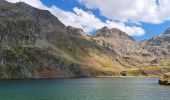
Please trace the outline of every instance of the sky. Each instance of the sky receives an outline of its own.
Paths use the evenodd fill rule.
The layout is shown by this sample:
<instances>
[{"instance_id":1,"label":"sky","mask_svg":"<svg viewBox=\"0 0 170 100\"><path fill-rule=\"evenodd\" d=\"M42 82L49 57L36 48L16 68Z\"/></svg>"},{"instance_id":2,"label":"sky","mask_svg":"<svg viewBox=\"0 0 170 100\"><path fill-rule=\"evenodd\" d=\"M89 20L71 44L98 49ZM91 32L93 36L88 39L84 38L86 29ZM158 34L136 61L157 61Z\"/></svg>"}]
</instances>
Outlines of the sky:
<instances>
[{"instance_id":1,"label":"sky","mask_svg":"<svg viewBox=\"0 0 170 100\"><path fill-rule=\"evenodd\" d=\"M117 28L125 32L129 35L136 39L138 41L139 41L151 38L155 36L161 35L169 26L170 28L170 0L5 0L13 3L20 2L24 2L34 7L41 9L48 10L54 15L63 23L67 26L71 26L79 28L81 28L88 34L92 34L99 29L105 26L106 26L111 29L113 28Z\"/></svg>"}]
</instances>

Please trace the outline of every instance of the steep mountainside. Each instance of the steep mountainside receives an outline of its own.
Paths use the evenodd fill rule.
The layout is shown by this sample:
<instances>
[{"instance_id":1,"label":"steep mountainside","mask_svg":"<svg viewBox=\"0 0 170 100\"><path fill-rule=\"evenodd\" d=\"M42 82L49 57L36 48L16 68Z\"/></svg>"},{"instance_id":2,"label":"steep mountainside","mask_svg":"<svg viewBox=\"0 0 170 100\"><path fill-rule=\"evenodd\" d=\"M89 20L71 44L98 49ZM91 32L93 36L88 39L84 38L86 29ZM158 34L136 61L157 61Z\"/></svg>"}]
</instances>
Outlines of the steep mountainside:
<instances>
[{"instance_id":1,"label":"steep mountainside","mask_svg":"<svg viewBox=\"0 0 170 100\"><path fill-rule=\"evenodd\" d=\"M170 51L168 32L162 37L157 39L145 41L140 43L135 42L133 38L129 36L124 32L118 29L109 29L105 27L99 30L91 37L87 36L85 32L81 29L72 27L70 26L66 26L48 11L38 9L26 4L21 2L15 4L9 3L3 0L0 0L0 74L0 78L8 79L19 78L45 78L68 77L89 77L104 76L123 75L127 74L126 70L129 69L137 68L137 73L144 75L149 74L140 69L144 67L169 66L169 49ZM161 52L161 56L157 57L160 52L158 49L165 50ZM158 41L163 41L158 45L154 45ZM132 75L136 75L136 73Z\"/></svg>"},{"instance_id":2,"label":"steep mountainside","mask_svg":"<svg viewBox=\"0 0 170 100\"><path fill-rule=\"evenodd\" d=\"M107 59L107 55L114 57L114 50L107 50L107 48L103 48L99 46L93 41L84 33L82 29L72 28L74 27L68 26L68 27L63 24L54 16L47 11L37 9L30 6L24 3L12 4L2 0L0 2L0 44L0 66L1 78L27 78L61 77L94 77L98 75L111 75L114 73L109 71L105 72L99 68L103 66L99 63L103 60L102 56L105 56ZM101 61L97 61L99 57Z\"/></svg>"}]
</instances>

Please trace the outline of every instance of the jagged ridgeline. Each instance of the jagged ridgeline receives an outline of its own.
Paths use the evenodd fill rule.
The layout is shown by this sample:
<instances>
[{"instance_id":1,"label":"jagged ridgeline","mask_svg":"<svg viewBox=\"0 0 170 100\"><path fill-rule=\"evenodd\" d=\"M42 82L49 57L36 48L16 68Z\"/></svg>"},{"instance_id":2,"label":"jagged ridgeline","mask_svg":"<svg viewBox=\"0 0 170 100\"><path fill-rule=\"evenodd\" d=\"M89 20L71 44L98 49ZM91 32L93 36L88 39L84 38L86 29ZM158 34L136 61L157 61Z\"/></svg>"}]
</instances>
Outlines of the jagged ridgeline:
<instances>
[{"instance_id":1,"label":"jagged ridgeline","mask_svg":"<svg viewBox=\"0 0 170 100\"><path fill-rule=\"evenodd\" d=\"M133 38L129 36L124 32L118 29L109 29L106 27L102 28L96 32L95 32L93 36L87 36L85 32L81 29L72 27L70 26L66 26L61 22L47 10L41 10L30 6L26 4L21 2L15 4L9 3L3 0L0 0L0 78L6 79L27 78L46 78L69 77L91 77L102 76L125 75L148 75L151 73L143 71L141 68L153 67L155 68L159 67L166 66L165 70L170 70L166 67L170 66L169 49L170 51L169 38L169 34L165 34L160 37L154 38L153 39L140 42L136 42ZM161 68L153 71L158 71L159 74L162 69ZM134 69L135 68L136 70L129 71L129 69ZM159 45L155 45L155 43L159 43ZM161 43L158 42L161 40Z\"/></svg>"}]
</instances>

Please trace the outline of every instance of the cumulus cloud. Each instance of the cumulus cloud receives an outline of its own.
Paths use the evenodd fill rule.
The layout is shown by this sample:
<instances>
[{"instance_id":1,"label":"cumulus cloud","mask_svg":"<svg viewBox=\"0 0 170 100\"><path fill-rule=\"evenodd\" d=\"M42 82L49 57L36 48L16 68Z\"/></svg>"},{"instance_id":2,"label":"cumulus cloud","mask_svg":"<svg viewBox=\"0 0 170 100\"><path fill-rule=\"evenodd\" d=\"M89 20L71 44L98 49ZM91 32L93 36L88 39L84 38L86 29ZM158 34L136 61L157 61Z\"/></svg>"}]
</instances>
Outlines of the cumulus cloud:
<instances>
[{"instance_id":1,"label":"cumulus cloud","mask_svg":"<svg viewBox=\"0 0 170 100\"><path fill-rule=\"evenodd\" d=\"M99 18L95 17L95 15L91 14L93 13L83 11L83 10L76 7L74 8L73 9L74 12L72 12L64 11L60 9L55 6L52 6L50 9L51 12L61 20L64 24L80 28L84 29L84 31L88 33L101 28L105 26L109 27L110 28L118 28L130 35L133 36L140 36L144 34L145 32L142 28L134 26L132 27L128 26L127 27L124 23L112 21L108 20L104 22L102 22Z\"/></svg>"},{"instance_id":2,"label":"cumulus cloud","mask_svg":"<svg viewBox=\"0 0 170 100\"><path fill-rule=\"evenodd\" d=\"M133 26L129 27L131 26L126 26L124 23L120 22L111 21L107 20L106 22L106 26L110 28L116 28L120 29L128 34L128 35L133 36L141 36L145 34L145 32L141 27Z\"/></svg>"},{"instance_id":3,"label":"cumulus cloud","mask_svg":"<svg viewBox=\"0 0 170 100\"><path fill-rule=\"evenodd\" d=\"M102 15L107 17L108 18L113 20L117 20L125 22L129 22L130 21L136 23L144 22L146 23L159 24L167 20L170 20L170 10L169 3L170 5L170 0L77 0L81 3L84 4L87 8L92 9L98 9Z\"/></svg>"},{"instance_id":4,"label":"cumulus cloud","mask_svg":"<svg viewBox=\"0 0 170 100\"><path fill-rule=\"evenodd\" d=\"M49 7L45 6L40 0L6 0L13 3L19 2L21 1L26 3L37 8L49 10L50 12L58 18L59 18L59 20L65 24L65 25L70 26L81 28L86 32L89 33L96 30L101 28L105 26L109 27L110 28L118 28L125 32L129 35L134 36L140 36L146 33L145 32L143 29L143 28L136 26L128 26L123 23L124 22L119 22L112 20L110 20L102 21L98 18L92 13L88 11L85 11L76 7L74 9L73 7L73 12L69 11L65 11L53 5L54 6ZM100 0L96 0L98 1Z\"/></svg>"},{"instance_id":5,"label":"cumulus cloud","mask_svg":"<svg viewBox=\"0 0 170 100\"><path fill-rule=\"evenodd\" d=\"M84 29L84 31L89 33L90 32L96 29L98 29L104 26L105 25L102 21L101 23L101 20L97 18L92 14L88 12L83 11L83 10L76 7L74 8L73 9L74 12L64 11L60 9L55 6L52 6L50 9L51 13L53 14L60 19L63 23L67 25L76 27Z\"/></svg>"}]
</instances>

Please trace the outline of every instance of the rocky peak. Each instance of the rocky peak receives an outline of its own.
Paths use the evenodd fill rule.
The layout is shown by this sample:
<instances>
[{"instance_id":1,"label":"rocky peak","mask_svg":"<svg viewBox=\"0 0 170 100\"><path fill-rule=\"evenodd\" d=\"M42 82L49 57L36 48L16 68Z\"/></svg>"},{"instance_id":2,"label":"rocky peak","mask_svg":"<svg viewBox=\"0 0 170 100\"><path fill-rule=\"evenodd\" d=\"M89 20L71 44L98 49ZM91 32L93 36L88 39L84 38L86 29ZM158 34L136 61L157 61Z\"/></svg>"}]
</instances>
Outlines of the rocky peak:
<instances>
[{"instance_id":1,"label":"rocky peak","mask_svg":"<svg viewBox=\"0 0 170 100\"><path fill-rule=\"evenodd\" d=\"M114 49L118 54L118 51L120 55L121 53L119 52L125 49L131 47L129 48L134 48L133 45L135 45L135 42L133 38L129 36L124 32L119 29L116 28L110 29L106 27L104 27L102 28L95 33L94 32L93 38L98 44L102 46L107 47ZM126 49L125 51L127 51Z\"/></svg>"},{"instance_id":2,"label":"rocky peak","mask_svg":"<svg viewBox=\"0 0 170 100\"><path fill-rule=\"evenodd\" d=\"M134 41L134 39L126 33L117 28L112 28L114 29L111 29L113 33L117 34L120 38L125 39L126 39Z\"/></svg>"},{"instance_id":3,"label":"rocky peak","mask_svg":"<svg viewBox=\"0 0 170 100\"><path fill-rule=\"evenodd\" d=\"M164 34L157 36L154 37L148 40L142 42L150 46L157 46L166 47L170 45L170 27L166 30L165 30Z\"/></svg>"},{"instance_id":4,"label":"rocky peak","mask_svg":"<svg viewBox=\"0 0 170 100\"><path fill-rule=\"evenodd\" d=\"M41 23L44 23L52 25L50 26L55 26L56 28L65 29L65 25L59 21L59 19L52 14L47 10L44 10L33 7L23 2L19 2L19 3L14 4L19 8L23 10L23 11L28 13L33 19Z\"/></svg>"},{"instance_id":5,"label":"rocky peak","mask_svg":"<svg viewBox=\"0 0 170 100\"><path fill-rule=\"evenodd\" d=\"M100 29L95 33L94 32L93 37L111 37L111 30L107 27L106 26Z\"/></svg>"},{"instance_id":6,"label":"rocky peak","mask_svg":"<svg viewBox=\"0 0 170 100\"><path fill-rule=\"evenodd\" d=\"M6 3L8 2L4 0L0 0L0 3Z\"/></svg>"},{"instance_id":7,"label":"rocky peak","mask_svg":"<svg viewBox=\"0 0 170 100\"><path fill-rule=\"evenodd\" d=\"M20 1L21 2L16 3L16 5L21 7L21 6L26 8L29 9L27 8L31 8L33 7L25 3Z\"/></svg>"},{"instance_id":8,"label":"rocky peak","mask_svg":"<svg viewBox=\"0 0 170 100\"><path fill-rule=\"evenodd\" d=\"M170 27L163 33L166 34L170 34Z\"/></svg>"},{"instance_id":9,"label":"rocky peak","mask_svg":"<svg viewBox=\"0 0 170 100\"><path fill-rule=\"evenodd\" d=\"M116 28L110 29L109 28L105 26L106 27L104 27L100 29L95 33L94 33L93 37L95 38L99 37L110 38L118 38L116 39L120 38L118 39L129 40L134 41L134 39L133 38L129 36L124 32L119 29Z\"/></svg>"},{"instance_id":10,"label":"rocky peak","mask_svg":"<svg viewBox=\"0 0 170 100\"><path fill-rule=\"evenodd\" d=\"M78 38L81 39L79 38L83 39L90 40L90 37L88 36L87 35L83 30L84 29L78 28L76 28L71 26L67 26L66 28L66 32L69 36Z\"/></svg>"},{"instance_id":11,"label":"rocky peak","mask_svg":"<svg viewBox=\"0 0 170 100\"><path fill-rule=\"evenodd\" d=\"M78 36L82 35L86 35L86 33L80 28L75 28L71 26L67 26L66 31L67 29L68 34Z\"/></svg>"}]
</instances>

